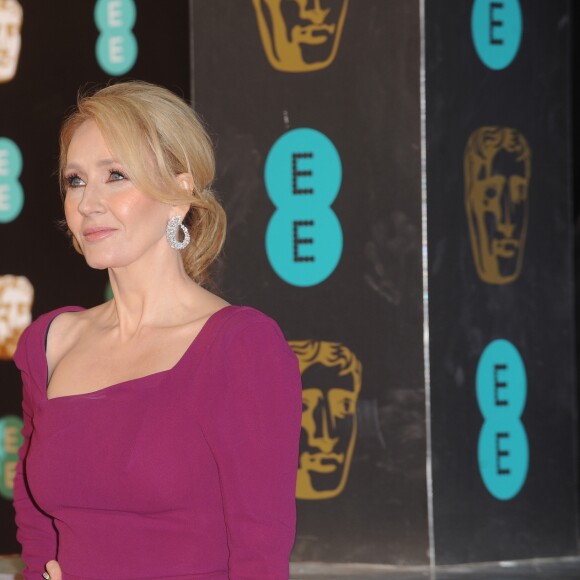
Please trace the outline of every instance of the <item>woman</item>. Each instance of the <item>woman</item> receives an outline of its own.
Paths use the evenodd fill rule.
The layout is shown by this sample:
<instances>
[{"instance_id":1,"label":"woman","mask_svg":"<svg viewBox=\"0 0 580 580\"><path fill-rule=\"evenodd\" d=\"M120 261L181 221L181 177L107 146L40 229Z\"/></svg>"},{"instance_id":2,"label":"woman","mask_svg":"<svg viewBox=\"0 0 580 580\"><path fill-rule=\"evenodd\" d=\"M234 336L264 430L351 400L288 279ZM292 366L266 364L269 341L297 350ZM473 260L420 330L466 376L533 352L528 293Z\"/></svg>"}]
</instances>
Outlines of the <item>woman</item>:
<instances>
[{"instance_id":1,"label":"woman","mask_svg":"<svg viewBox=\"0 0 580 580\"><path fill-rule=\"evenodd\" d=\"M74 245L92 268L108 269L114 299L95 308L65 307L41 316L23 333L15 358L24 380L24 438L13 495L26 578L40 578L47 568L53 579L286 579L295 523L294 498L300 424L300 377L297 362L275 322L254 309L230 305L203 287L209 283L208 269L222 247L225 228L224 212L209 189L214 173L213 151L205 131L186 103L165 89L141 82L115 84L81 99L61 129L60 173L66 221Z\"/></svg>"}]
</instances>

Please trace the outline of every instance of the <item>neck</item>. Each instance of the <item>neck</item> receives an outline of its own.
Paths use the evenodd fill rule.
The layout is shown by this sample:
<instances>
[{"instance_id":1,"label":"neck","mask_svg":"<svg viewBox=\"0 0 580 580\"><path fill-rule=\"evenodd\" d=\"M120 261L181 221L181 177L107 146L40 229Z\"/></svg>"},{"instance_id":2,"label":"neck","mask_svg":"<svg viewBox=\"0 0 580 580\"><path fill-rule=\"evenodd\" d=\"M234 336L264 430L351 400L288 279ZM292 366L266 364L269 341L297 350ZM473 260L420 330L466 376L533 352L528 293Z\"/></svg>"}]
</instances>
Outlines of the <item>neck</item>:
<instances>
[{"instance_id":1,"label":"neck","mask_svg":"<svg viewBox=\"0 0 580 580\"><path fill-rule=\"evenodd\" d=\"M189 278L185 271L180 255L176 252L167 260L142 260L126 267L109 269L109 276L114 298L109 307L110 322L119 328L121 335L128 337L133 336L144 326L168 326L183 323L185 313L194 309L201 293L205 291Z\"/></svg>"}]
</instances>

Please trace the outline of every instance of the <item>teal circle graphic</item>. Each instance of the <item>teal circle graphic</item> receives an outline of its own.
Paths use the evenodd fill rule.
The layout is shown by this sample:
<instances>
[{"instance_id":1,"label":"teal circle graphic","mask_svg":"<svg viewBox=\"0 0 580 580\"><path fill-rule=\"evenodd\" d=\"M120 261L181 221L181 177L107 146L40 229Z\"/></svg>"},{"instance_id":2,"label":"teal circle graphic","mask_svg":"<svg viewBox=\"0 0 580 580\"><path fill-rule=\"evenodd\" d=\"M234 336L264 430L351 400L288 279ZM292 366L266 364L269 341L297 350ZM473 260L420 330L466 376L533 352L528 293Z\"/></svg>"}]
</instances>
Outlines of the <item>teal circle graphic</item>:
<instances>
[{"instance_id":1,"label":"teal circle graphic","mask_svg":"<svg viewBox=\"0 0 580 580\"><path fill-rule=\"evenodd\" d=\"M478 404L482 414L487 419L491 418L510 417L519 418L523 411L527 396L527 377L524 362L517 348L510 342L504 339L493 340L484 350L478 364L476 374L476 392Z\"/></svg>"},{"instance_id":2,"label":"teal circle graphic","mask_svg":"<svg viewBox=\"0 0 580 580\"><path fill-rule=\"evenodd\" d=\"M21 432L23 425L22 419L16 416L8 415L0 418L0 496L8 500L13 500L13 479L18 459L18 452L23 442L23 438Z\"/></svg>"},{"instance_id":3,"label":"teal circle graphic","mask_svg":"<svg viewBox=\"0 0 580 580\"><path fill-rule=\"evenodd\" d=\"M275 206L279 208L308 202L309 206L316 205L328 207L332 204L339 192L342 180L342 165L338 151L330 139L319 131L309 128L298 128L283 134L273 145L267 157L265 165L265 183L268 194Z\"/></svg>"},{"instance_id":4,"label":"teal circle graphic","mask_svg":"<svg viewBox=\"0 0 580 580\"><path fill-rule=\"evenodd\" d=\"M22 210L24 203L24 195L22 187L18 181L10 182L4 182L0 181L0 223L7 223L11 222L19 216Z\"/></svg>"},{"instance_id":5,"label":"teal circle graphic","mask_svg":"<svg viewBox=\"0 0 580 580\"><path fill-rule=\"evenodd\" d=\"M484 421L480 432L478 446L478 460L481 477L488 491L496 498L502 500L512 499L520 491L526 480L529 464L529 449L527 435L521 420L527 397L527 375L523 359L515 346L506 339L498 339L491 342L484 350L479 360L476 372L476 396Z\"/></svg>"},{"instance_id":6,"label":"teal circle graphic","mask_svg":"<svg viewBox=\"0 0 580 580\"><path fill-rule=\"evenodd\" d=\"M97 28L102 32L112 32L116 30L122 30L129 31L134 27L136 20L137 12L134 0L97 0L94 10L94 18Z\"/></svg>"},{"instance_id":7,"label":"teal circle graphic","mask_svg":"<svg viewBox=\"0 0 580 580\"><path fill-rule=\"evenodd\" d=\"M24 193L21 185L18 180L21 174L23 165L22 155L19 148L15 142L7 138L0 138L0 223L8 223L14 220L20 215L24 204Z\"/></svg>"},{"instance_id":8,"label":"teal circle graphic","mask_svg":"<svg viewBox=\"0 0 580 580\"><path fill-rule=\"evenodd\" d=\"M17 458L18 451L23 442L23 438L21 432L23 425L22 419L16 416L11 415L7 415L0 418L0 459L13 458Z\"/></svg>"},{"instance_id":9,"label":"teal circle graphic","mask_svg":"<svg viewBox=\"0 0 580 580\"><path fill-rule=\"evenodd\" d=\"M471 17L471 28L474 45L477 53L482 62L489 68L493 70L502 70L509 66L517 55L521 43L523 28L523 22L521 8L518 0L474 0Z\"/></svg>"},{"instance_id":10,"label":"teal circle graphic","mask_svg":"<svg viewBox=\"0 0 580 580\"><path fill-rule=\"evenodd\" d=\"M319 284L331 275L340 261L343 247L343 237L341 225L335 213L330 209L317 208L306 212L290 208L276 211L269 222L266 233L266 251L270 262L274 270L285 282L298 287L306 287Z\"/></svg>"},{"instance_id":11,"label":"teal circle graphic","mask_svg":"<svg viewBox=\"0 0 580 580\"><path fill-rule=\"evenodd\" d=\"M138 47L137 40L131 31L119 31L117 32L104 32L98 37L96 45L96 57L102 69L108 74L115 76L119 76L128 72L134 65L137 59L138 51Z\"/></svg>"},{"instance_id":12,"label":"teal circle graphic","mask_svg":"<svg viewBox=\"0 0 580 580\"><path fill-rule=\"evenodd\" d=\"M21 152L17 144L9 138L0 138L0 182L17 181L21 174L23 165L23 161Z\"/></svg>"},{"instance_id":13,"label":"teal circle graphic","mask_svg":"<svg viewBox=\"0 0 580 580\"><path fill-rule=\"evenodd\" d=\"M521 422L517 420L506 423L488 420L484 424L480 434L478 445L478 460L481 477L487 489L497 499L506 501L515 497L524 485L527 476L529 463L529 449L527 435Z\"/></svg>"}]
</instances>

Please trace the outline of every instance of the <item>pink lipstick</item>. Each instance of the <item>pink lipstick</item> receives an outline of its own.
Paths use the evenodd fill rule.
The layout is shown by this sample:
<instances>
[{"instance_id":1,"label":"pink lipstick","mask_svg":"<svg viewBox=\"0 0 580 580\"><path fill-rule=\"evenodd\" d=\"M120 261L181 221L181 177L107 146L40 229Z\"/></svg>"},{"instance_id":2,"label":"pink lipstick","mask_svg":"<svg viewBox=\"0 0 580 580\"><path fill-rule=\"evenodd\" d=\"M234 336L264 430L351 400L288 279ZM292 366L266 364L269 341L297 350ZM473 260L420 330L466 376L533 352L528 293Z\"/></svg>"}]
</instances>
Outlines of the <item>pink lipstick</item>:
<instances>
[{"instance_id":1,"label":"pink lipstick","mask_svg":"<svg viewBox=\"0 0 580 580\"><path fill-rule=\"evenodd\" d=\"M99 241L108 237L113 234L116 230L114 228L100 227L94 227L92 228L88 228L83 231L83 236L86 241L90 242L94 242Z\"/></svg>"}]
</instances>

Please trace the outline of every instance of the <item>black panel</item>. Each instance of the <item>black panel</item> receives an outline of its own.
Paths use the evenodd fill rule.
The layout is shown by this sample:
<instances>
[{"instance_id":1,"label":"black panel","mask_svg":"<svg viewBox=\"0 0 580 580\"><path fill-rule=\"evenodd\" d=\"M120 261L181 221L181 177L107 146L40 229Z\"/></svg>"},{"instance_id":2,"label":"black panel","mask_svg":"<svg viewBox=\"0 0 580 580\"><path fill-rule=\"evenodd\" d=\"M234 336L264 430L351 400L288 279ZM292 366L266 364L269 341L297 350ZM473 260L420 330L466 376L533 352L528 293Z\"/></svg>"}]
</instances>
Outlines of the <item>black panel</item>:
<instances>
[{"instance_id":1,"label":"black panel","mask_svg":"<svg viewBox=\"0 0 580 580\"><path fill-rule=\"evenodd\" d=\"M472 2L440 0L427 2L427 110L431 365L435 538L437 563L445 563L560 555L576 552L576 498L574 453L575 430L574 421L575 398L573 318L571 186L570 182L569 39L569 2L532 0L522 1L523 33L520 49L510 66L498 71L486 67L475 52L470 25ZM465 200L464 155L469 136L485 125L514 129L527 140L531 153L531 172L529 176L527 233L521 270L511 282L505 269L491 282L478 274L471 246ZM495 339L506 339L518 349L527 372L527 402L521 418L529 444L529 472L521 490L511 499L497 499L484 485L478 466L478 439L483 420L476 398L476 368L484 348ZM505 166L493 168L492 173L506 175L512 171ZM484 179L484 169L475 178Z\"/></svg>"},{"instance_id":2,"label":"black panel","mask_svg":"<svg viewBox=\"0 0 580 580\"><path fill-rule=\"evenodd\" d=\"M278 320L289 341L310 339L336 342L348 347L362 363L362 386L358 402L358 434L348 481L342 492L333 498L299 500L295 560L418 563L427 560L427 532L425 454L425 420L422 351L419 59L419 18L417 2L376 0L349 3L340 45L333 63L315 72L284 72L275 69L265 57L253 2L207 1L194 1L194 73L196 106L214 130L218 147L218 191L226 205L230 221L221 284L229 300L257 306ZM332 140L342 159L343 181L333 208L342 226L345 247L336 270L320 284L300 288L283 281L272 269L265 250L265 231L274 210L264 184L264 165L270 148L286 131L303 127L316 129ZM342 2L322 3L336 11Z\"/></svg>"}]
</instances>

